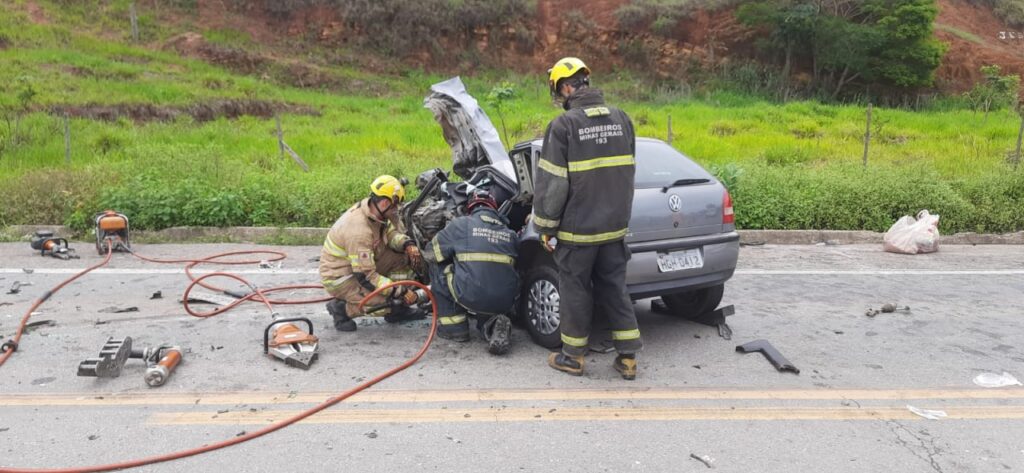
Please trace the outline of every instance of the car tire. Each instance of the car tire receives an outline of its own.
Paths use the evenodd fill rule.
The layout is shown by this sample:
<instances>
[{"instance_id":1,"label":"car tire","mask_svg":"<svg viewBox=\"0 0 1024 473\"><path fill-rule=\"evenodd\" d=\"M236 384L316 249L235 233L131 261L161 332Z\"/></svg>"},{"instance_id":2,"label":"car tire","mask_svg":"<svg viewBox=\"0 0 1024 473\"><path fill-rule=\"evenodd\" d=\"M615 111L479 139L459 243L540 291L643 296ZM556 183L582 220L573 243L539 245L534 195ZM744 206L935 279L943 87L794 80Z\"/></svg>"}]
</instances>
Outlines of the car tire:
<instances>
[{"instance_id":1,"label":"car tire","mask_svg":"<svg viewBox=\"0 0 1024 473\"><path fill-rule=\"evenodd\" d=\"M684 319L693 321L697 321L704 315L716 309L722 300L724 292L724 284L718 285L687 292L661 296L662 300L668 308L671 315Z\"/></svg>"},{"instance_id":2,"label":"car tire","mask_svg":"<svg viewBox=\"0 0 1024 473\"><path fill-rule=\"evenodd\" d=\"M551 264L541 264L530 269L525 276L521 291L519 303L519 317L535 343L545 348L554 349L561 347L560 321L558 304L560 299L558 289L557 269Z\"/></svg>"}]
</instances>

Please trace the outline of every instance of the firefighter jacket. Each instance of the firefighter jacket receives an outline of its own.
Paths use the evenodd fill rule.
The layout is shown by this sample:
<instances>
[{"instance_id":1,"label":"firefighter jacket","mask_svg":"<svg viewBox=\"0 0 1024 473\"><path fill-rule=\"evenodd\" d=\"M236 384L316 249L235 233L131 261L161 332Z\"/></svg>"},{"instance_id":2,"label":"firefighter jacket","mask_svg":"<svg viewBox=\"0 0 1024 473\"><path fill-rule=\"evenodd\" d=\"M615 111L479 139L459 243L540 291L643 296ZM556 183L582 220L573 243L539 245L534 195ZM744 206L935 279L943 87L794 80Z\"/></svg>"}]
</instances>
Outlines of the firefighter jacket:
<instances>
[{"instance_id":1,"label":"firefighter jacket","mask_svg":"<svg viewBox=\"0 0 1024 473\"><path fill-rule=\"evenodd\" d=\"M445 281L432 281L432 284L446 284L456 303L474 313L489 315L506 313L511 310L519 290L519 279L515 266L518 244L517 234L507 227L508 221L494 210L480 205L469 215L454 219L434 237L429 248L424 250L424 258L430 262L444 266Z\"/></svg>"},{"instance_id":2,"label":"firefighter jacket","mask_svg":"<svg viewBox=\"0 0 1024 473\"><path fill-rule=\"evenodd\" d=\"M541 155L537 165L533 218L538 233L557 237L557 241L577 245L598 245L623 239L628 231L633 199L635 168L635 137L633 125L628 116L620 110L605 104L602 93L598 90L587 87L576 91L567 98L567 111L552 121L546 130Z\"/></svg>"},{"instance_id":3,"label":"firefighter jacket","mask_svg":"<svg viewBox=\"0 0 1024 473\"><path fill-rule=\"evenodd\" d=\"M403 252L404 248L411 240L403 231L397 219L382 222L372 216L369 205L369 199L363 199L345 212L332 226L323 244L319 269L322 283L329 292L340 287L344 284L358 284L369 292L393 282L389 278L377 272L376 257L386 251Z\"/></svg>"}]
</instances>

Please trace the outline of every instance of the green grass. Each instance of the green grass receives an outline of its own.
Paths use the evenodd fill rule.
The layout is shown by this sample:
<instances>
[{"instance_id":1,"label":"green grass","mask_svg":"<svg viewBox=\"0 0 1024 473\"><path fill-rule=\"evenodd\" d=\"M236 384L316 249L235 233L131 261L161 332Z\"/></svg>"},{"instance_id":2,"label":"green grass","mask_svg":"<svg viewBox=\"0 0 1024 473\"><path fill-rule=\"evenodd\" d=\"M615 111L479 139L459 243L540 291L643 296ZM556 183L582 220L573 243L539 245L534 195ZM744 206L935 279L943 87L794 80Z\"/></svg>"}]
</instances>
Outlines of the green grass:
<instances>
[{"instance_id":1,"label":"green grass","mask_svg":"<svg viewBox=\"0 0 1024 473\"><path fill-rule=\"evenodd\" d=\"M11 46L0 50L0 107L16 107L19 87L27 81L38 92L20 126L19 145L0 147L0 185L6 200L0 211L0 224L67 223L83 229L93 212L111 206L130 215L137 229L156 229L177 225L327 226L365 190L371 178L384 172L411 178L430 167L450 168L450 152L430 112L421 106L430 84L447 77L410 70L381 75L326 62L319 64L327 74L353 81L343 91L287 87L278 75L263 77L243 75L155 47L153 40L132 46L122 31L128 26L110 18L128 4L116 0L105 13L48 5L51 25L32 24L16 3L0 7L0 36ZM673 145L708 168L740 170L732 180L739 224L746 228L829 228L882 230L897 217L927 207L944 215L943 230L1009 231L1024 228L1024 212L1006 210L1021 207L1024 182L1004 161L1014 144L1020 118L1001 111L986 119L967 110L920 112L875 108L868 170L862 170L864 107L795 102L782 105L722 91L673 92L643 87L626 72L597 73L595 80L611 101L631 114L639 135L666 139L668 118L672 116ZM182 107L223 99L260 100L306 106L320 115L282 114L285 139L312 168L304 174L288 157L279 157L272 119L245 117L198 123L186 116L166 122L72 120L72 164L65 165L62 118L47 111L67 106L143 104ZM473 95L482 100L494 84L510 80L519 94L505 118L513 142L537 137L561 110L551 105L542 76L511 75L503 71L478 71L462 77ZM234 48L255 48L249 36L228 30L202 31L209 41ZM10 142L8 126L0 119L0 142ZM175 32L169 25L151 35L165 39Z\"/></svg>"},{"instance_id":2,"label":"green grass","mask_svg":"<svg viewBox=\"0 0 1024 473\"><path fill-rule=\"evenodd\" d=\"M962 39L973 42L977 44L985 44L984 40L975 34L961 30L952 26L943 24L936 23L935 27L936 29L948 32Z\"/></svg>"}]
</instances>

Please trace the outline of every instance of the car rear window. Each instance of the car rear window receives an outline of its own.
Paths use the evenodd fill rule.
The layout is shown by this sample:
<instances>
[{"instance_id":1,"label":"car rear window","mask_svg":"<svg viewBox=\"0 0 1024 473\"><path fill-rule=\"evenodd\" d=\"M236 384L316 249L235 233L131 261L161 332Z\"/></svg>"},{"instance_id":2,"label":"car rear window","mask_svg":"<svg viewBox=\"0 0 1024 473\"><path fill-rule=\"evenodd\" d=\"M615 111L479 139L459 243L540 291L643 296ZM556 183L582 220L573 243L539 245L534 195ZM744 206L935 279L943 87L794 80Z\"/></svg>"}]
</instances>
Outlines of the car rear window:
<instances>
[{"instance_id":1,"label":"car rear window","mask_svg":"<svg viewBox=\"0 0 1024 473\"><path fill-rule=\"evenodd\" d=\"M697 164L667 144L661 142L637 140L635 188L645 188L662 187L671 184L680 179L706 179L715 180L712 176Z\"/></svg>"}]
</instances>

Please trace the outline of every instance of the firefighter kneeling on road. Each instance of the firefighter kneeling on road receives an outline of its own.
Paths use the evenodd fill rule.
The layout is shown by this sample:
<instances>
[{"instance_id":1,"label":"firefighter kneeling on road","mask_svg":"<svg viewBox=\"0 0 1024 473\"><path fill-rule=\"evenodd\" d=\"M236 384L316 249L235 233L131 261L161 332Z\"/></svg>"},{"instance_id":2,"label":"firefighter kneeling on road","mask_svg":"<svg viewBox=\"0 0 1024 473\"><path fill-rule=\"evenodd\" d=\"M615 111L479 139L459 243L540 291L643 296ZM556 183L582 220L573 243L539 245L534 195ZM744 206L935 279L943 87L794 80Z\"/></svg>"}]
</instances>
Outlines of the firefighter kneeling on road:
<instances>
[{"instance_id":1,"label":"firefighter kneeling on road","mask_svg":"<svg viewBox=\"0 0 1024 473\"><path fill-rule=\"evenodd\" d=\"M498 213L496 200L485 190L476 190L467 204L468 215L456 218L434 237L429 248L424 249L423 256L430 264L431 288L437 304L439 319L438 336L455 341L469 341L470 333L467 315L477 315L477 326L488 343L488 351L496 356L509 352L511 323L507 315L513 308L519 288L519 280L515 265L518 242L516 233L508 228L508 221Z\"/></svg>"},{"instance_id":2,"label":"firefighter kneeling on road","mask_svg":"<svg viewBox=\"0 0 1024 473\"><path fill-rule=\"evenodd\" d=\"M387 322L394 323L425 318L427 314L420 309L409 307L419 299L411 286L397 286L374 297L364 305L364 310L375 307L383 307L368 314L359 311L359 304L368 294L397 280L413 279L412 267L422 265L421 253L415 243L403 232L397 217L398 208L406 196L403 184L393 176L383 175L372 181L369 197L362 200L346 211L332 226L322 248L319 270L323 287L335 299L327 303L327 310L332 316L336 330L349 332L357 330L352 318L367 315L384 315Z\"/></svg>"}]
</instances>

